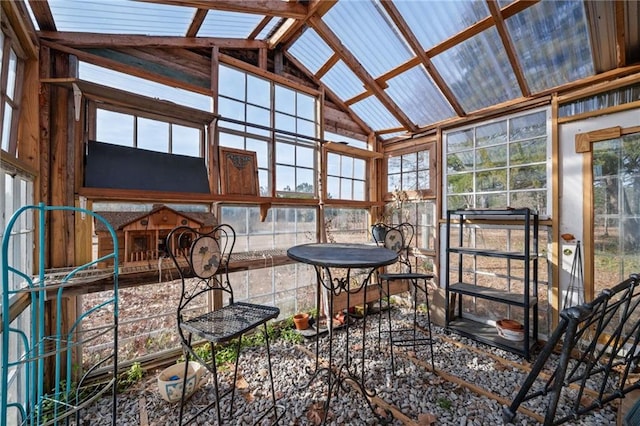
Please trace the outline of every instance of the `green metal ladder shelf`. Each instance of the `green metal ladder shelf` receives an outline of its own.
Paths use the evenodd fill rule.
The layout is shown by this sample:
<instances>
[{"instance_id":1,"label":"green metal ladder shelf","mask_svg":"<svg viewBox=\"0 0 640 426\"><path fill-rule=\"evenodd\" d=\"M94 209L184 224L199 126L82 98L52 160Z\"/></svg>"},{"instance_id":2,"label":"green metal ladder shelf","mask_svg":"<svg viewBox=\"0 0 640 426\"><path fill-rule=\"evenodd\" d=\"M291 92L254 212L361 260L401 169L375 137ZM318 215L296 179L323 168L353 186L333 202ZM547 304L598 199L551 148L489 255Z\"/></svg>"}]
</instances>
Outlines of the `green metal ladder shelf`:
<instances>
[{"instance_id":1,"label":"green metal ladder shelf","mask_svg":"<svg viewBox=\"0 0 640 426\"><path fill-rule=\"evenodd\" d=\"M22 207L8 220L2 240L1 264L2 268L2 325L0 369L0 419L7 424L30 425L57 425L75 415L79 418L80 410L111 391L113 405L112 424L116 423L118 324L118 244L115 232L108 222L98 214L85 209L63 206L46 206L42 204ZM66 211L104 222L113 240L113 252L86 264L67 270L45 271L45 230L47 214L54 211ZM113 288L110 288L105 299L81 313L67 331L63 331L62 316L63 299L70 289L105 276L106 274L113 276ZM72 362L72 356L78 347L100 336L112 338L113 348L79 372ZM28 326L22 329L12 325L11 304L20 298L28 300L28 305L21 315L26 316ZM32 269L24 260L24 255L15 253L15 246L31 247L35 244L39 249ZM98 327L87 327L89 316L108 312L110 319ZM92 373L103 367L109 372L108 378L99 382L90 380ZM47 303L51 306L56 315L52 324L45 316ZM54 377L53 386L45 388L45 370ZM108 269L97 269L98 262L113 261L113 266ZM33 237L24 231L34 226L39 235Z\"/></svg>"}]
</instances>

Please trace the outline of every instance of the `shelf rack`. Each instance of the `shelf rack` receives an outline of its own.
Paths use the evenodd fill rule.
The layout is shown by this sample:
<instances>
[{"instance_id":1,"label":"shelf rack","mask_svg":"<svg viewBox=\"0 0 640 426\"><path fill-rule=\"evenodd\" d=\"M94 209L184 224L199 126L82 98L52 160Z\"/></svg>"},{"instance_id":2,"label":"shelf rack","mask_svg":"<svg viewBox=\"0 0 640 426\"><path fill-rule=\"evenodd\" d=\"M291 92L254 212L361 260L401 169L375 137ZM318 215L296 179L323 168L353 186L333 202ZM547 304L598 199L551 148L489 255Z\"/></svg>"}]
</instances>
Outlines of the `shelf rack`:
<instances>
[{"instance_id":1,"label":"shelf rack","mask_svg":"<svg viewBox=\"0 0 640 426\"><path fill-rule=\"evenodd\" d=\"M447 211L446 232L446 254L445 275L446 279L445 316L446 328L481 342L519 354L529 359L532 347L537 343L538 329L538 214L527 208L509 209L460 209ZM522 309L522 319L524 330L524 337L522 341L512 341L499 336L495 327L488 318L485 320L463 316L463 297L471 297L509 306ZM510 246L503 250L472 247L464 244L464 231L471 222L480 229L487 226L508 225L510 230L514 226L522 227L523 237L521 250L515 252ZM491 286L479 285L475 282L465 282L465 272L463 264L466 257L472 258L475 265L478 257L506 259L507 277L495 277L505 285ZM522 265L522 292L511 291L507 281L515 279L511 271L515 262ZM454 225L458 231L458 241L452 242L451 236ZM451 306L452 297L458 301ZM451 270L452 263L456 266L455 270Z\"/></svg>"},{"instance_id":2,"label":"shelf rack","mask_svg":"<svg viewBox=\"0 0 640 426\"><path fill-rule=\"evenodd\" d=\"M55 425L67 422L74 413L79 424L79 411L110 391L112 398L112 425L116 423L118 324L118 246L115 231L104 218L86 209L63 206L46 206L42 204L20 207L9 220L2 236L1 266L2 278L2 338L0 374L0 418L8 424L27 425ZM50 270L45 270L47 216L57 211L70 212L87 220L100 220L105 224L112 237L114 250L105 256L78 267ZM105 277L105 273L113 276L113 285L106 298L97 305L78 312L71 324L64 320L70 291ZM76 358L85 343L100 338L113 343L106 352L98 355L85 365ZM106 379L95 380L91 374L104 367L110 372ZM108 271L96 269L96 264L113 258L113 267ZM100 326L89 325L88 319L101 316ZM26 253L34 247L37 258L31 263Z\"/></svg>"}]
</instances>

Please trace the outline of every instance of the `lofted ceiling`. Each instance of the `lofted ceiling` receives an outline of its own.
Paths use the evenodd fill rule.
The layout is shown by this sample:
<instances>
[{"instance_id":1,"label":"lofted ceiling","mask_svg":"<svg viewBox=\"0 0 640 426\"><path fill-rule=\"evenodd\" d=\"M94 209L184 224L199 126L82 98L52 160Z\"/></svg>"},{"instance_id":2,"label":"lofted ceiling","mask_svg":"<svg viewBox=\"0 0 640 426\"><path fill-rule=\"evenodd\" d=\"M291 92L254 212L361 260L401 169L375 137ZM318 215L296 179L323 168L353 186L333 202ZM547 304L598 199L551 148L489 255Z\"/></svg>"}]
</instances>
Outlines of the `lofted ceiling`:
<instances>
[{"instance_id":1,"label":"lofted ceiling","mask_svg":"<svg viewBox=\"0 0 640 426\"><path fill-rule=\"evenodd\" d=\"M383 139L425 131L443 123L483 112L497 106L513 104L589 81L591 77L634 64L640 60L638 1L595 1L463 0L447 1L425 0L313 0L309 1L255 0L47 0L29 0L27 4L41 37L63 44L90 44L90 40L105 41L109 35L156 36L188 47L227 46L279 51L325 91L330 100L360 119L368 129Z\"/></svg>"}]
</instances>

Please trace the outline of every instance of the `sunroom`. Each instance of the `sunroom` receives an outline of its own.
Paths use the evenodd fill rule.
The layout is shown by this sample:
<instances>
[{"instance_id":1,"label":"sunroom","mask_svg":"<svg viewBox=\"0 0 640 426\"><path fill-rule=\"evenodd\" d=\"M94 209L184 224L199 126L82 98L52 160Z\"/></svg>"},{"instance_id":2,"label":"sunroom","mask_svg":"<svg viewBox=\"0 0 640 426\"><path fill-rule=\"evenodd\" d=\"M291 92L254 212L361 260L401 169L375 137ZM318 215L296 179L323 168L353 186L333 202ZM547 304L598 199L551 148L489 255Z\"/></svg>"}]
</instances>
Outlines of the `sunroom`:
<instances>
[{"instance_id":1,"label":"sunroom","mask_svg":"<svg viewBox=\"0 0 640 426\"><path fill-rule=\"evenodd\" d=\"M212 379L178 405L162 400L157 383L160 372L186 358L176 320L184 278L171 253L177 244L181 255L193 249L194 238L181 246L173 230L187 226L200 235L230 224L235 241L227 267L235 302L278 308L279 316L268 321L267 344L248 345L249 357L240 359L239 409L229 409L230 424L252 424L253 408L269 402L269 390L256 393L249 360L271 357L268 369L284 412L273 424L492 424L514 409L523 424L546 423L549 410L559 423L591 424L630 421L635 401L638 315L635 311L640 242L640 18L637 1L437 0L212 0L18 0L1 2L0 96L2 285L2 373L0 415L9 424L105 423L177 424L180 411L212 399ZM347 265L354 265L337 248L389 249L398 234L411 275L396 279L383 274L401 267L367 253L353 274L332 279L327 265L302 258L294 248L319 247ZM305 376L304 365L328 361L328 373L341 383L332 401L322 376L298 399L279 376ZM540 365L560 366L567 355L567 380L551 380L539 404L517 394L529 376L544 380ZM396 348L393 329L404 322L428 337L428 345ZM356 392L345 392L343 370L331 364L341 357L349 372L355 347L363 360ZM293 316L311 314L313 334L295 331ZM216 425L215 407L196 421ZM229 300L211 298L206 307L216 311ZM549 395L557 382L563 390L559 405ZM387 236L373 237L375 224L384 224ZM325 281L341 282L341 291L326 290ZM517 337L501 327L515 321ZM514 369L509 382L494 378Z\"/></svg>"}]
</instances>

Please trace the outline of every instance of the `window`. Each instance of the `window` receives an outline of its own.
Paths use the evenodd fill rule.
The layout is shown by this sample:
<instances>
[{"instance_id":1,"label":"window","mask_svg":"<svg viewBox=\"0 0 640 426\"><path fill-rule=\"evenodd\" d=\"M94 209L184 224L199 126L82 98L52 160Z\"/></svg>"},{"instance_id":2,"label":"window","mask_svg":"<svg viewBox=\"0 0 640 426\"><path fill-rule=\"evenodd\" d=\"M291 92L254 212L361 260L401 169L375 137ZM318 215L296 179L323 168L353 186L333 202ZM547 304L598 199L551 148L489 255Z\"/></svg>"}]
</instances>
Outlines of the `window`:
<instances>
[{"instance_id":1,"label":"window","mask_svg":"<svg viewBox=\"0 0 640 426\"><path fill-rule=\"evenodd\" d=\"M0 241L4 238L7 225L13 215L20 207L33 204L33 179L12 166L3 162L0 165L0 213ZM19 271L34 271L33 245L35 230L32 212L23 212L13 226L8 248L8 257L7 262ZM9 370L8 392L13 401L23 405L27 396L25 386L28 370L24 364ZM10 325L12 329L24 331L27 336L31 327L29 307L14 317ZM11 333L9 343L10 352L9 359L13 360L20 359L24 354L25 348L17 333ZM9 273L7 285L11 289L17 289L24 285L24 278L14 273ZM19 424L21 417L15 405L12 409L8 410L8 424ZM4 312L10 312L10 309L3 309ZM10 300L10 304L14 301Z\"/></svg>"},{"instance_id":2,"label":"window","mask_svg":"<svg viewBox=\"0 0 640 426\"><path fill-rule=\"evenodd\" d=\"M431 196L436 195L432 185L435 181L435 143L428 143L428 149L411 152L390 153L387 158L387 198L389 198L389 193L396 193L403 192L408 194L413 198L418 195Z\"/></svg>"},{"instance_id":3,"label":"window","mask_svg":"<svg viewBox=\"0 0 640 426\"><path fill-rule=\"evenodd\" d=\"M310 198L316 195L318 140L319 128L317 114L317 98L311 95L225 65L220 65L219 78L218 112L221 116L218 127L219 133L219 145L234 148L256 152L258 163L258 172L260 195L270 196ZM275 172L275 189L271 184Z\"/></svg>"},{"instance_id":4,"label":"window","mask_svg":"<svg viewBox=\"0 0 640 426\"><path fill-rule=\"evenodd\" d=\"M99 141L122 146L133 147L158 152L184 155L195 157L203 157L205 132L203 126L193 123L178 123L168 118L163 119L145 116L124 111L99 107L96 111L96 139Z\"/></svg>"},{"instance_id":5,"label":"window","mask_svg":"<svg viewBox=\"0 0 640 426\"><path fill-rule=\"evenodd\" d=\"M17 157L17 126L19 105L22 87L22 75L23 62L12 43L12 39L0 31L0 130L0 145L3 150Z\"/></svg>"},{"instance_id":6,"label":"window","mask_svg":"<svg viewBox=\"0 0 640 426\"><path fill-rule=\"evenodd\" d=\"M366 200L366 160L346 155L329 152L327 156L327 198L331 199L354 200Z\"/></svg>"},{"instance_id":7,"label":"window","mask_svg":"<svg viewBox=\"0 0 640 426\"><path fill-rule=\"evenodd\" d=\"M463 129L449 132L444 135L446 174L443 178L445 200L444 209L467 208L482 208L529 207L544 215L550 214L550 202L550 168L547 162L550 155L550 137L548 109L543 109L498 120L494 120Z\"/></svg>"}]
</instances>

